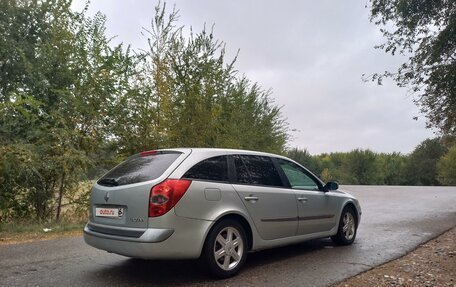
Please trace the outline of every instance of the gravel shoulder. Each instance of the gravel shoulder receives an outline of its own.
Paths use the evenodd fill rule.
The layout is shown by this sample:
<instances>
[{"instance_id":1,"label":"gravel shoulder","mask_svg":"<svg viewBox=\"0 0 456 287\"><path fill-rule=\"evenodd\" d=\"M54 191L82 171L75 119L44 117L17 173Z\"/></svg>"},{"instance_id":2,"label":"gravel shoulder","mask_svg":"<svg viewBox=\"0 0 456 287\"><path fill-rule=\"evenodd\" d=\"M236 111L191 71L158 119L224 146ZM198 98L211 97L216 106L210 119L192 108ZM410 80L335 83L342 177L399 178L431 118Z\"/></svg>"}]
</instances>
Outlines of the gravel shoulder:
<instances>
[{"instance_id":1,"label":"gravel shoulder","mask_svg":"<svg viewBox=\"0 0 456 287\"><path fill-rule=\"evenodd\" d=\"M396 286L406 286L414 287L421 286L425 287L436 286L447 286L456 287L456 227L437 237L419 246L413 251L402 257L372 269L353 277L343 281L332 287Z\"/></svg>"}]
</instances>

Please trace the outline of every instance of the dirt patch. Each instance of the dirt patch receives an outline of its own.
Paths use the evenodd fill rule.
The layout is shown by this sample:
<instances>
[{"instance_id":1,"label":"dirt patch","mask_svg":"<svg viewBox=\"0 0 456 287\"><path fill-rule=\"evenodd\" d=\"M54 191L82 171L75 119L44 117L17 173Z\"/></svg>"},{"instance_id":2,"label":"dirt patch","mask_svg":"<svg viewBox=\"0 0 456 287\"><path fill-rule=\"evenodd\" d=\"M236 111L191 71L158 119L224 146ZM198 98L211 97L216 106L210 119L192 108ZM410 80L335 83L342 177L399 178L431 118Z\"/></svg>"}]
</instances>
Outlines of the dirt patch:
<instances>
[{"instance_id":1,"label":"dirt patch","mask_svg":"<svg viewBox=\"0 0 456 287\"><path fill-rule=\"evenodd\" d=\"M412 252L402 257L343 281L333 287L398 286L416 287L447 286L456 287L456 227L442 235L420 246Z\"/></svg>"},{"instance_id":2,"label":"dirt patch","mask_svg":"<svg viewBox=\"0 0 456 287\"><path fill-rule=\"evenodd\" d=\"M3 245L22 243L37 241L46 240L56 239L61 238L78 236L82 236L82 230L69 230L71 231L45 232L38 232L16 233L0 233L0 246Z\"/></svg>"}]
</instances>

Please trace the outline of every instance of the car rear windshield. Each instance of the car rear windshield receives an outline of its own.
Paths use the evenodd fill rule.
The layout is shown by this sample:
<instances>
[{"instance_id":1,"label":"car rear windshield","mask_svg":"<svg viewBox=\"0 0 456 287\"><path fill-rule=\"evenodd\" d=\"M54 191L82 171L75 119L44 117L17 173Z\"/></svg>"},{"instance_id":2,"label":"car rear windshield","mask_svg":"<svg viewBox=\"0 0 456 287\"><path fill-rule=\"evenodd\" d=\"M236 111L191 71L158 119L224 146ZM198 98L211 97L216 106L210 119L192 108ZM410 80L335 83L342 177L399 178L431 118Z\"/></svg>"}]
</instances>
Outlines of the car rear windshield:
<instances>
[{"instance_id":1,"label":"car rear windshield","mask_svg":"<svg viewBox=\"0 0 456 287\"><path fill-rule=\"evenodd\" d=\"M97 183L104 186L118 186L142 182L152 180L161 176L165 171L179 156L182 152L170 151L158 151L156 152L147 152L135 155L129 158L111 170L100 179L99 179Z\"/></svg>"}]
</instances>

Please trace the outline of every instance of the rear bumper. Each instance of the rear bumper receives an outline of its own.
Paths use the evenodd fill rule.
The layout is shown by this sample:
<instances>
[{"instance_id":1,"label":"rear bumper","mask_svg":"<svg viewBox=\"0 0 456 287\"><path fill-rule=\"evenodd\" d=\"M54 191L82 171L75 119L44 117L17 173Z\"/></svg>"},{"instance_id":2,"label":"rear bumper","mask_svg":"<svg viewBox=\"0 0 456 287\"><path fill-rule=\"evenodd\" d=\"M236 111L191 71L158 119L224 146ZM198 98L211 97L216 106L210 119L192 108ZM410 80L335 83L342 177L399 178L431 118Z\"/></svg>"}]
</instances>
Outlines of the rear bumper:
<instances>
[{"instance_id":1,"label":"rear bumper","mask_svg":"<svg viewBox=\"0 0 456 287\"><path fill-rule=\"evenodd\" d=\"M199 258L206 235L212 223L211 221L191 219L174 216L175 222L173 229L148 228L139 238L113 235L97 232L90 229L87 224L84 229L84 239L87 244L93 247L113 253L129 257L147 259L188 259Z\"/></svg>"},{"instance_id":2,"label":"rear bumper","mask_svg":"<svg viewBox=\"0 0 456 287\"><path fill-rule=\"evenodd\" d=\"M106 239L116 240L123 241L139 242L148 243L154 243L161 242L167 239L174 233L174 229L157 229L153 228L147 229L143 232L141 236L137 238L133 237L122 236L105 233L98 232L90 228L92 226L96 224L91 223L87 223L84 228L84 233L91 236Z\"/></svg>"}]
</instances>

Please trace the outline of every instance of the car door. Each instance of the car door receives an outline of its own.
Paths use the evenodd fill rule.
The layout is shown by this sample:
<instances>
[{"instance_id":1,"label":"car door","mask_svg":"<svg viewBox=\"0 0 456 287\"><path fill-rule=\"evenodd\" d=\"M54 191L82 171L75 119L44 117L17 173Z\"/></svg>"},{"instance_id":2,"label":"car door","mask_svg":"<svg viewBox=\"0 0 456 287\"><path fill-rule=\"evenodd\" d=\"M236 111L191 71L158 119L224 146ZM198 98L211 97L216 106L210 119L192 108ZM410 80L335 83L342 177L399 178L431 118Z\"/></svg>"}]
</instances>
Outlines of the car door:
<instances>
[{"instance_id":1,"label":"car door","mask_svg":"<svg viewBox=\"0 0 456 287\"><path fill-rule=\"evenodd\" d=\"M298 216L296 197L293 190L285 188L278 171L271 158L266 156L250 155L234 155L231 162L234 170L235 170L233 186L239 195L255 225L258 232L262 238L268 240L287 237L296 235L298 224L297 218Z\"/></svg>"},{"instance_id":2,"label":"car door","mask_svg":"<svg viewBox=\"0 0 456 287\"><path fill-rule=\"evenodd\" d=\"M328 192L324 192L321 183L309 172L300 166L290 161L283 159L277 159L278 164L280 167L289 183L290 188L295 191L298 208L298 215L299 221L297 234L302 235L328 231L332 229L336 224L337 199Z\"/></svg>"}]
</instances>

